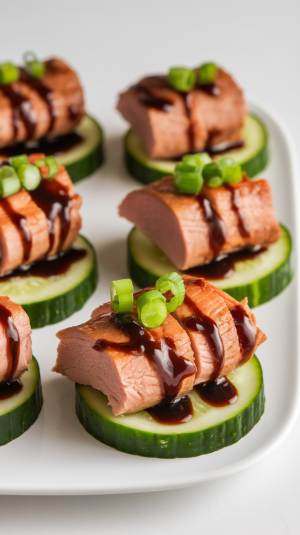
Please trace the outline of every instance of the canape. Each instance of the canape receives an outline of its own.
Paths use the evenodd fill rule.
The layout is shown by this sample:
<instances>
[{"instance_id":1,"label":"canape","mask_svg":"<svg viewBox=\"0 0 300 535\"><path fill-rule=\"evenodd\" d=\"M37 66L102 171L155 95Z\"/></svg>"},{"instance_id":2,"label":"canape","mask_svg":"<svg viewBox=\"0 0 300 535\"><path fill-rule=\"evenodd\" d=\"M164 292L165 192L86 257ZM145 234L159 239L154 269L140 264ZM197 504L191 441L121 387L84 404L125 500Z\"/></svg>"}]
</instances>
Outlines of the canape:
<instances>
[{"instance_id":1,"label":"canape","mask_svg":"<svg viewBox=\"0 0 300 535\"><path fill-rule=\"evenodd\" d=\"M97 268L94 250L89 242L78 234L81 227L81 217L79 211L81 204L81 198L75 191L71 180L64 166L58 165L54 157L47 157L43 154L13 156L9 161L3 161L0 166L0 295L7 295L23 306L29 316L32 329L63 320L81 308L96 288L97 280Z\"/></svg>"},{"instance_id":2,"label":"canape","mask_svg":"<svg viewBox=\"0 0 300 535\"><path fill-rule=\"evenodd\" d=\"M95 171L101 164L103 160L103 138L101 129L98 123L85 112L82 86L76 73L62 60L55 58L41 61L32 53L25 53L24 58L24 66L20 67L10 63L0 63L0 161L19 154L44 153L48 156L56 156L58 163L65 166L73 182L86 177Z\"/></svg>"},{"instance_id":3,"label":"canape","mask_svg":"<svg viewBox=\"0 0 300 535\"><path fill-rule=\"evenodd\" d=\"M256 306L269 300L282 291L292 279L291 238L287 229L279 225L274 213L270 184L264 179L250 180L233 158L225 157L215 164L205 152L194 156L187 156L176 166L174 176L167 176L152 184L128 194L119 207L119 214L132 222L135 226L128 239L128 259L130 275L140 287L151 285L165 272L176 269L187 274L206 278L239 300L247 296L251 307Z\"/></svg>"},{"instance_id":4,"label":"canape","mask_svg":"<svg viewBox=\"0 0 300 535\"><path fill-rule=\"evenodd\" d=\"M53 371L63 374L76 383L76 412L81 423L89 433L102 442L124 452L143 456L167 458L195 456L211 452L235 443L251 430L261 417L264 410L263 377L261 367L254 353L266 337L256 324L256 320L245 299L241 303L203 279L182 279L176 272L167 274L156 281L156 288L147 288L133 295L132 282L128 279L112 282L112 301L97 308L89 321L81 325L64 329L56 334L60 340L56 364Z\"/></svg>"},{"instance_id":5,"label":"canape","mask_svg":"<svg viewBox=\"0 0 300 535\"><path fill-rule=\"evenodd\" d=\"M142 182L148 184L174 171L176 161L186 154L207 150L217 160L222 156L230 155L238 161L251 179L266 167L268 159L268 136L265 126L259 118L248 112L244 96L242 91L230 74L211 62L193 70L182 68L171 68L168 75L147 76L121 94L117 106L118 110L131 127L125 138L125 160L129 173Z\"/></svg>"},{"instance_id":6,"label":"canape","mask_svg":"<svg viewBox=\"0 0 300 535\"><path fill-rule=\"evenodd\" d=\"M42 407L43 400L39 368L37 361L32 355L31 330L28 316L21 306L13 302L6 296L0 296L0 342L1 346L0 357L0 447L20 436L32 426L37 419Z\"/></svg>"}]
</instances>

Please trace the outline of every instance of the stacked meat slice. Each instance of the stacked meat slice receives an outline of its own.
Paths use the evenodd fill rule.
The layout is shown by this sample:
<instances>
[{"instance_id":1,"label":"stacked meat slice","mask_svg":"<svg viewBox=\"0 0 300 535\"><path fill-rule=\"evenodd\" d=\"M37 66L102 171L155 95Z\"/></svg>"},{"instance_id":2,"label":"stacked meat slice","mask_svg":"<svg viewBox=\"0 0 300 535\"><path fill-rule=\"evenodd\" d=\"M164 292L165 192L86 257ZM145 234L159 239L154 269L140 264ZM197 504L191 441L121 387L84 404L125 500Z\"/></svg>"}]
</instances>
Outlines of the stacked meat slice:
<instances>
[{"instance_id":1,"label":"stacked meat slice","mask_svg":"<svg viewBox=\"0 0 300 535\"><path fill-rule=\"evenodd\" d=\"M181 366L171 366L168 352L171 348L188 371L179 385L176 397L181 397L190 391L196 384L221 377L233 370L253 355L256 349L267 338L256 325L256 319L247 305L247 299L240 303L202 279L195 281L185 280L186 294L185 301L173 314L169 314L162 326L152 329L146 329L140 326L141 344L134 344L115 321L116 317L112 310L109 302L94 311L90 320L81 325L62 330L57 335L60 340L56 364L53 370L66 376L71 380L83 384L90 385L106 394L115 415L130 413L153 406L163 401L166 396L166 381L173 385ZM246 346L232 310L237 308L244 315L248 331L252 333L252 338ZM155 359L150 358L145 347L144 338L155 344ZM204 319L203 328L192 329L187 319L192 320L196 323ZM135 306L129 317L137 323L137 316ZM210 324L214 331L205 329L205 322ZM135 294L135 300L139 297L147 288Z\"/></svg>"}]
</instances>

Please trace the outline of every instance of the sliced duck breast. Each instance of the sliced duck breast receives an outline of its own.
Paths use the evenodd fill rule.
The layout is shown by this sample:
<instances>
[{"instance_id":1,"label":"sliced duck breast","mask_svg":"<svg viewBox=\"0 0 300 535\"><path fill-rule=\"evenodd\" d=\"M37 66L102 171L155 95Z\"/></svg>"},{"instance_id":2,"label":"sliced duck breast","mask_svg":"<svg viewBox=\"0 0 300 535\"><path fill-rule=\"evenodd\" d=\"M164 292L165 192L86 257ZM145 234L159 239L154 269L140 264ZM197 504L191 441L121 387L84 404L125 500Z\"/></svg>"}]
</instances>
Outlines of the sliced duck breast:
<instances>
[{"instance_id":1,"label":"sliced duck breast","mask_svg":"<svg viewBox=\"0 0 300 535\"><path fill-rule=\"evenodd\" d=\"M31 329L29 319L26 313L20 305L13 303L7 296L0 296L0 382L8 382L19 378L23 372L27 371L29 363L32 358Z\"/></svg>"}]
</instances>

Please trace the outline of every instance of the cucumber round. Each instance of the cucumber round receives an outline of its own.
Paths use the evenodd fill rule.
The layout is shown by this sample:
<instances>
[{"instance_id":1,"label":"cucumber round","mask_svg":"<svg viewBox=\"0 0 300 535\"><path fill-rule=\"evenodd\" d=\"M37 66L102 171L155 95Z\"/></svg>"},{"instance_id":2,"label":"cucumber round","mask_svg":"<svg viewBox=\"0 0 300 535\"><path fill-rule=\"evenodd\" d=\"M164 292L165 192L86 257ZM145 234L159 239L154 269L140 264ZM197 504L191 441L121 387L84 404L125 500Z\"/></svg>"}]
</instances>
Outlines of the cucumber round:
<instances>
[{"instance_id":1,"label":"cucumber round","mask_svg":"<svg viewBox=\"0 0 300 535\"><path fill-rule=\"evenodd\" d=\"M86 115L74 131L84 139L80 143L66 152L55 157L58 163L65 166L70 176L73 183L80 181L80 180L89 176L100 167L104 160L103 135L100 125L90 116Z\"/></svg>"},{"instance_id":2,"label":"cucumber round","mask_svg":"<svg viewBox=\"0 0 300 535\"><path fill-rule=\"evenodd\" d=\"M228 278L209 281L214 285L220 288L239 301L247 297L250 308L267 302L283 291L293 278L292 245L291 237L287 229L281 224L281 237L277 242L269 246L267 250L256 258L235 263L234 273ZM128 268L131 278L141 287L154 286L157 279L168 272L177 271L182 274L159 248L148 238L135 228L130 233L128 239Z\"/></svg>"},{"instance_id":3,"label":"cucumber round","mask_svg":"<svg viewBox=\"0 0 300 535\"><path fill-rule=\"evenodd\" d=\"M243 132L244 147L223 153L214 158L217 160L228 155L235 158L249 178L253 178L265 168L268 162L268 136L266 128L260 119L256 116L252 114L247 114L245 125ZM138 136L133 130L129 130L125 137L125 162L128 172L135 178L145 184L151 183L167 175L173 174L176 162L171 160L155 160L148 157Z\"/></svg>"},{"instance_id":4,"label":"cucumber round","mask_svg":"<svg viewBox=\"0 0 300 535\"><path fill-rule=\"evenodd\" d=\"M32 328L37 328L56 323L65 319L77 311L80 310L95 290L97 285L98 276L95 252L91 244L83 236L78 236L73 245L74 248L85 249L88 254L82 259L73 263L66 273L53 277L44 278L35 276L23 277L17 277L11 280L0 282L0 295L7 295L15 302L21 305L28 315Z\"/></svg>"},{"instance_id":5,"label":"cucumber round","mask_svg":"<svg viewBox=\"0 0 300 535\"><path fill-rule=\"evenodd\" d=\"M231 405L220 408L215 408L203 402L194 390L189 394L193 407L194 413L192 418L189 422L178 425L165 425L157 423L146 411L140 411L136 413L117 417L113 415L111 408L107 404L107 398L101 392L94 389L90 386L76 385L75 391L77 416L87 432L100 441L123 452L148 457L167 458L192 457L210 453L236 443L250 431L260 419L264 411L264 390L262 369L258 359L254 356L248 363L230 373L228 377L237 389L239 395L237 401Z\"/></svg>"},{"instance_id":6,"label":"cucumber round","mask_svg":"<svg viewBox=\"0 0 300 535\"><path fill-rule=\"evenodd\" d=\"M40 375L39 366L34 356L29 365L28 371L22 375L21 380L23 387L21 391L8 399L0 401L0 447L17 438L28 430L36 421L42 408L43 400Z\"/></svg>"}]
</instances>

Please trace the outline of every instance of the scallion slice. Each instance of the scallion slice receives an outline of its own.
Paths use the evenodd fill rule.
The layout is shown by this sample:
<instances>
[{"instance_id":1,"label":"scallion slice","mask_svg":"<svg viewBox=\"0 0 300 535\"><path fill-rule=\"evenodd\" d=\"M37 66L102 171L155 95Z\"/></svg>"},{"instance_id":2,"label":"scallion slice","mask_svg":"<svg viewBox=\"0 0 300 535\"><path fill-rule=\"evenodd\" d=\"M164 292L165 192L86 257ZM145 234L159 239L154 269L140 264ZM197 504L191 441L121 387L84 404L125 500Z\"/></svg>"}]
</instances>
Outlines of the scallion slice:
<instances>
[{"instance_id":1,"label":"scallion slice","mask_svg":"<svg viewBox=\"0 0 300 535\"><path fill-rule=\"evenodd\" d=\"M195 72L191 70L183 67L176 67L170 69L168 76L168 82L175 90L180 91L187 92L191 90L195 85L196 77Z\"/></svg>"},{"instance_id":2,"label":"scallion slice","mask_svg":"<svg viewBox=\"0 0 300 535\"><path fill-rule=\"evenodd\" d=\"M54 178L56 175L58 171L58 165L54 156L49 156L45 158L45 165L47 165L49 170L48 173L48 178Z\"/></svg>"},{"instance_id":3,"label":"scallion slice","mask_svg":"<svg viewBox=\"0 0 300 535\"><path fill-rule=\"evenodd\" d=\"M29 164L23 164L17 169L17 173L21 183L24 188L29 191L35 190L39 186L41 179L41 175L39 169L33 164L27 163Z\"/></svg>"},{"instance_id":4,"label":"scallion slice","mask_svg":"<svg viewBox=\"0 0 300 535\"><path fill-rule=\"evenodd\" d=\"M31 77L37 79L41 79L43 76L45 72L45 65L43 62L39 61L36 55L32 52L26 52L23 57L28 71Z\"/></svg>"},{"instance_id":5,"label":"scallion slice","mask_svg":"<svg viewBox=\"0 0 300 535\"><path fill-rule=\"evenodd\" d=\"M6 85L14 82L18 80L20 75L20 73L19 69L15 65L10 62L5 62L7 63L1 63L0 66L0 85Z\"/></svg>"},{"instance_id":6,"label":"scallion slice","mask_svg":"<svg viewBox=\"0 0 300 535\"><path fill-rule=\"evenodd\" d=\"M12 156L9 160L9 162L14 169L16 170L23 164L28 164L28 156L25 154L21 155L20 155L13 157Z\"/></svg>"},{"instance_id":7,"label":"scallion slice","mask_svg":"<svg viewBox=\"0 0 300 535\"><path fill-rule=\"evenodd\" d=\"M169 302L166 302L166 305L168 312L174 312L182 303L184 299L185 295L185 288L183 280L181 276L176 272L171 272L159 278L156 282L156 289L163 294L167 293L169 291L174 295Z\"/></svg>"},{"instance_id":8,"label":"scallion slice","mask_svg":"<svg viewBox=\"0 0 300 535\"><path fill-rule=\"evenodd\" d=\"M136 302L139 320L142 325L147 328L155 328L159 326L164 322L166 318L168 313L166 304L166 300L162 294L157 290L151 290L146 292L139 297Z\"/></svg>"},{"instance_id":9,"label":"scallion slice","mask_svg":"<svg viewBox=\"0 0 300 535\"><path fill-rule=\"evenodd\" d=\"M133 305L133 285L131 279L124 279L111 282L111 303L113 310L119 313L127 313L131 312Z\"/></svg>"},{"instance_id":10,"label":"scallion slice","mask_svg":"<svg viewBox=\"0 0 300 535\"><path fill-rule=\"evenodd\" d=\"M208 164L203 168L202 174L205 181L209 187L215 188L220 186L223 184L224 180L225 173L223 167L222 167L217 163L213 162Z\"/></svg>"},{"instance_id":11,"label":"scallion slice","mask_svg":"<svg viewBox=\"0 0 300 535\"><path fill-rule=\"evenodd\" d=\"M198 153L191 155L187 155L183 157L182 162L187 164L196 165L202 169L207 164L212 162L212 160L208 153L204 152L202 153Z\"/></svg>"},{"instance_id":12,"label":"scallion slice","mask_svg":"<svg viewBox=\"0 0 300 535\"><path fill-rule=\"evenodd\" d=\"M180 163L175 166L174 178L174 182L177 188L180 193L187 194L198 195L202 187L203 183L203 179L201 173L201 168L196 165L192 165L187 163Z\"/></svg>"},{"instance_id":13,"label":"scallion slice","mask_svg":"<svg viewBox=\"0 0 300 535\"><path fill-rule=\"evenodd\" d=\"M9 166L4 166L0 168L0 194L1 198L7 197L19 191L21 187L21 184L18 176L14 168Z\"/></svg>"},{"instance_id":14,"label":"scallion slice","mask_svg":"<svg viewBox=\"0 0 300 535\"><path fill-rule=\"evenodd\" d=\"M224 182L227 183L237 183L241 181L242 177L242 170L240 165L233 158L229 157L225 157L220 160L219 160L218 164L223 168L224 172Z\"/></svg>"},{"instance_id":15,"label":"scallion slice","mask_svg":"<svg viewBox=\"0 0 300 535\"><path fill-rule=\"evenodd\" d=\"M34 163L39 169L45 166L46 166L46 162L45 159L39 159L34 162Z\"/></svg>"},{"instance_id":16,"label":"scallion slice","mask_svg":"<svg viewBox=\"0 0 300 535\"><path fill-rule=\"evenodd\" d=\"M199 69L198 73L199 83L202 84L209 84L213 83L218 70L217 66L213 63L207 63L202 65Z\"/></svg>"}]
</instances>

